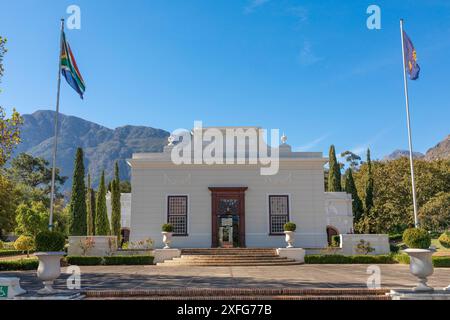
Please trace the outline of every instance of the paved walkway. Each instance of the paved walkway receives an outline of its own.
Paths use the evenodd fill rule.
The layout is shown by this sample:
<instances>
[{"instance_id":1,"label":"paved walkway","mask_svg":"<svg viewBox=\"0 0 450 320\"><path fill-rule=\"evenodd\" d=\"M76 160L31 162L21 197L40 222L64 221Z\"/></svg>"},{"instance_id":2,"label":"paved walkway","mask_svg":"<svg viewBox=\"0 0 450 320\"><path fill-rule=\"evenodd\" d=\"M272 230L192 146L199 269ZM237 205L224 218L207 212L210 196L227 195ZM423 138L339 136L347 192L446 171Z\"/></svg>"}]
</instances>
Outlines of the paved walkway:
<instances>
[{"instance_id":1,"label":"paved walkway","mask_svg":"<svg viewBox=\"0 0 450 320\"><path fill-rule=\"evenodd\" d=\"M288 287L297 288L365 288L369 275L367 271L368 265L296 265L298 266L261 267L172 267L150 266L107 266L81 267L81 279L82 289L103 290L117 290L197 287L202 288L255 288L259 287L270 288ZM381 288L412 288L416 282L415 278L409 273L409 265L379 265L381 272ZM31 294L42 287L33 270L22 272L0 272L0 277L7 276L17 276L21 278L22 287ZM437 288L447 287L450 283L450 268L437 268L429 280L430 285ZM55 288L66 289L67 274L63 274L55 283ZM63 272L67 271L63 267Z\"/></svg>"}]
</instances>

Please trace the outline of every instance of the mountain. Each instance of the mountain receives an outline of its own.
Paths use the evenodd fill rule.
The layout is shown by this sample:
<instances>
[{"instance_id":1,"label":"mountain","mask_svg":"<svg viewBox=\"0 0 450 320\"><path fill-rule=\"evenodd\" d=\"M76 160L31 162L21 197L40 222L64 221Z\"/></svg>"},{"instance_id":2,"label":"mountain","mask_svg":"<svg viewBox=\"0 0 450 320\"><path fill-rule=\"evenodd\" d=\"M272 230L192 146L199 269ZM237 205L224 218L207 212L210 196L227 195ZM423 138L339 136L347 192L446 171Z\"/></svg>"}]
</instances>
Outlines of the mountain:
<instances>
[{"instance_id":1,"label":"mountain","mask_svg":"<svg viewBox=\"0 0 450 320\"><path fill-rule=\"evenodd\" d=\"M409 157L409 151L407 150L402 150L398 149L396 150L390 154L384 157L383 160L386 161L394 160L398 159L402 157ZM413 152L413 157L416 159L422 159L426 156L425 155L419 152Z\"/></svg>"},{"instance_id":2,"label":"mountain","mask_svg":"<svg viewBox=\"0 0 450 320\"><path fill-rule=\"evenodd\" d=\"M450 159L450 135L448 135L444 140L440 142L434 147L429 149L426 154L425 157L426 160L446 159Z\"/></svg>"},{"instance_id":3,"label":"mountain","mask_svg":"<svg viewBox=\"0 0 450 320\"><path fill-rule=\"evenodd\" d=\"M429 161L441 159L450 159L450 134L446 138L433 147L428 150L425 155L419 152L414 152L413 154L414 158L419 159L423 159ZM409 157L409 150L396 150L382 159L386 161L393 160L397 159L401 157Z\"/></svg>"},{"instance_id":4,"label":"mountain","mask_svg":"<svg viewBox=\"0 0 450 320\"><path fill-rule=\"evenodd\" d=\"M94 187L98 184L102 170L105 170L106 181L112 179L113 175L114 162L119 160L120 178L124 180L130 180L130 169L126 161L134 152L160 152L166 143L169 132L159 129L142 126L125 126L114 129L110 129L92 122L76 117L59 114L59 125L57 167L61 168L62 174L69 177L62 190L69 191L72 183L73 165L76 149L81 146L84 150L86 171L90 172ZM24 123L21 129L22 142L15 151L15 155L24 152L43 158L51 162L53 144L55 111L39 110L30 115L23 115Z\"/></svg>"}]
</instances>

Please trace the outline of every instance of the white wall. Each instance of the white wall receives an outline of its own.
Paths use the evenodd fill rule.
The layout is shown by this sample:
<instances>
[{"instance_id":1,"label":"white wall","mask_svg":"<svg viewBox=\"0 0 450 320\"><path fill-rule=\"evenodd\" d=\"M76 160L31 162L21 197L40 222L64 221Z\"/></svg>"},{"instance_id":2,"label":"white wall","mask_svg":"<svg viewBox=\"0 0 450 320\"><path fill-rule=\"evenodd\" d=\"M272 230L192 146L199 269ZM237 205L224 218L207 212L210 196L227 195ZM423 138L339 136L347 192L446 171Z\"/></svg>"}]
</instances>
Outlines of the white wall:
<instances>
[{"instance_id":1,"label":"white wall","mask_svg":"<svg viewBox=\"0 0 450 320\"><path fill-rule=\"evenodd\" d=\"M357 245L363 240L370 243L370 247L374 248L376 250L369 254L373 255L390 254L389 238L387 234L340 234L341 241L340 242L340 246L342 250L341 253L345 255L352 255L359 254L356 249Z\"/></svg>"},{"instance_id":2,"label":"white wall","mask_svg":"<svg viewBox=\"0 0 450 320\"><path fill-rule=\"evenodd\" d=\"M131 193L121 193L121 228L130 228L131 224ZM106 196L106 202L108 218L110 223L111 223L111 217L112 213L111 204L111 194L109 191Z\"/></svg>"},{"instance_id":3,"label":"white wall","mask_svg":"<svg viewBox=\"0 0 450 320\"><path fill-rule=\"evenodd\" d=\"M132 191L131 242L151 237L155 242L155 248L162 247L161 227L167 220L167 195L189 195L188 237L174 237L172 245L175 248L211 247L211 194L207 187L214 186L247 186L245 202L246 247L285 247L284 236L269 236L268 194L290 194L290 220L297 224L296 245L305 248L326 248L326 225L323 174L323 160L317 161L297 161L291 164L281 165L280 173L273 176L261 176L258 166L177 166L157 165L144 162L132 163Z\"/></svg>"},{"instance_id":4,"label":"white wall","mask_svg":"<svg viewBox=\"0 0 450 320\"><path fill-rule=\"evenodd\" d=\"M352 200L351 195L344 192L325 192L325 202L326 220L327 226L335 227L340 235L341 232L342 234L353 233L353 221L352 204Z\"/></svg>"}]
</instances>

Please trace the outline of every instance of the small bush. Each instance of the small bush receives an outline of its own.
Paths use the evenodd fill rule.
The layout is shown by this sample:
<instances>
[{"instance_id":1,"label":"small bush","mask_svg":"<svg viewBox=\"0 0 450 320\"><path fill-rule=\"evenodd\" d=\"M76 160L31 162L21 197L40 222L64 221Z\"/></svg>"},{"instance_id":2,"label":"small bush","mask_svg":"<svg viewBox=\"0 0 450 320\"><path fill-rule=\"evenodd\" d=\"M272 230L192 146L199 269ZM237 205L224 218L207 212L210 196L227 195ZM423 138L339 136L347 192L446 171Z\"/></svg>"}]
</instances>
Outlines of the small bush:
<instances>
[{"instance_id":1,"label":"small bush","mask_svg":"<svg viewBox=\"0 0 450 320\"><path fill-rule=\"evenodd\" d=\"M104 258L104 261L105 265L149 265L153 264L153 261L154 257L152 256L142 255L138 255L134 256L132 255L130 256L109 256Z\"/></svg>"},{"instance_id":2,"label":"small bush","mask_svg":"<svg viewBox=\"0 0 450 320\"><path fill-rule=\"evenodd\" d=\"M388 264L395 263L394 259L389 255L357 255L353 256L333 255L306 255L305 258L305 263L310 264Z\"/></svg>"},{"instance_id":3,"label":"small bush","mask_svg":"<svg viewBox=\"0 0 450 320\"><path fill-rule=\"evenodd\" d=\"M433 263L434 267L450 267L450 257L448 256L436 256L434 257L433 258Z\"/></svg>"},{"instance_id":4,"label":"small bush","mask_svg":"<svg viewBox=\"0 0 450 320\"><path fill-rule=\"evenodd\" d=\"M284 231L290 231L295 232L296 230L296 224L292 222L286 222L288 223L284 224Z\"/></svg>"},{"instance_id":5,"label":"small bush","mask_svg":"<svg viewBox=\"0 0 450 320\"><path fill-rule=\"evenodd\" d=\"M403 242L410 248L423 249L427 249L430 247L431 243L431 238L427 231L423 229L419 228L408 228L410 229L406 229L403 235Z\"/></svg>"},{"instance_id":6,"label":"small bush","mask_svg":"<svg viewBox=\"0 0 450 320\"><path fill-rule=\"evenodd\" d=\"M340 247L340 235L333 235L331 238L331 247Z\"/></svg>"},{"instance_id":7,"label":"small bush","mask_svg":"<svg viewBox=\"0 0 450 320\"><path fill-rule=\"evenodd\" d=\"M21 235L14 243L14 245L15 249L19 251L26 252L27 256L29 256L30 251L34 249L34 240L33 238L29 236Z\"/></svg>"},{"instance_id":8,"label":"small bush","mask_svg":"<svg viewBox=\"0 0 450 320\"><path fill-rule=\"evenodd\" d=\"M0 253L0 257L6 257L11 256L22 255L23 253L23 251L21 250L1 250ZM28 253L32 253L35 251L31 251Z\"/></svg>"},{"instance_id":9,"label":"small bush","mask_svg":"<svg viewBox=\"0 0 450 320\"><path fill-rule=\"evenodd\" d=\"M397 262L401 264L408 264L410 263L410 259L408 255L407 254L399 253L400 254L395 254L393 257L393 259Z\"/></svg>"},{"instance_id":10,"label":"small bush","mask_svg":"<svg viewBox=\"0 0 450 320\"><path fill-rule=\"evenodd\" d=\"M39 233L36 237L35 242L36 246L36 250L42 252L56 252L64 250L65 242L65 236L61 233L54 231L44 231Z\"/></svg>"},{"instance_id":11,"label":"small bush","mask_svg":"<svg viewBox=\"0 0 450 320\"><path fill-rule=\"evenodd\" d=\"M391 242L390 247L390 252L393 253L398 253L400 250L400 246L397 244L392 244Z\"/></svg>"},{"instance_id":12,"label":"small bush","mask_svg":"<svg viewBox=\"0 0 450 320\"><path fill-rule=\"evenodd\" d=\"M173 232L173 228L172 224L166 223L168 224L164 224L162 227L162 231L165 232Z\"/></svg>"},{"instance_id":13,"label":"small bush","mask_svg":"<svg viewBox=\"0 0 450 320\"><path fill-rule=\"evenodd\" d=\"M103 258L101 257L96 257L76 256L68 256L64 259L66 260L68 264L72 265L85 266L102 265L103 263Z\"/></svg>"},{"instance_id":14,"label":"small bush","mask_svg":"<svg viewBox=\"0 0 450 320\"><path fill-rule=\"evenodd\" d=\"M0 240L0 250L3 250L4 244L3 246L3 241Z\"/></svg>"},{"instance_id":15,"label":"small bush","mask_svg":"<svg viewBox=\"0 0 450 320\"><path fill-rule=\"evenodd\" d=\"M20 260L12 260L0 261L0 271L11 271L32 270L36 270L39 264L39 260L34 260L26 259L28 260L22 259Z\"/></svg>"},{"instance_id":16,"label":"small bush","mask_svg":"<svg viewBox=\"0 0 450 320\"><path fill-rule=\"evenodd\" d=\"M438 240L441 245L446 248L450 248L450 231L446 231L448 232L445 232L441 235L440 236Z\"/></svg>"}]
</instances>

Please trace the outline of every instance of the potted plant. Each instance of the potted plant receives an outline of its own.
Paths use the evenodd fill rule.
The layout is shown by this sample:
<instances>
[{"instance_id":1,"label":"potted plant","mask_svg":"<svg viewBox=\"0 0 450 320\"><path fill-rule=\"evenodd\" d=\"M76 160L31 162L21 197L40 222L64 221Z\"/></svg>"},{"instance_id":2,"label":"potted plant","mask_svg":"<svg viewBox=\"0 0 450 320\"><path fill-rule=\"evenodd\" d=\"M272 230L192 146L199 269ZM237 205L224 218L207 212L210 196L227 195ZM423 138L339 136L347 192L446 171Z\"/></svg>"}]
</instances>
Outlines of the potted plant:
<instances>
[{"instance_id":1,"label":"potted plant","mask_svg":"<svg viewBox=\"0 0 450 320\"><path fill-rule=\"evenodd\" d=\"M292 222L288 222L284 225L285 241L288 243L287 248L293 248L294 246L293 244L295 240L294 235L294 233L296 229L296 224Z\"/></svg>"},{"instance_id":2,"label":"potted plant","mask_svg":"<svg viewBox=\"0 0 450 320\"><path fill-rule=\"evenodd\" d=\"M65 243L65 238L63 234L53 231L43 231L38 234L35 239L36 252L35 254L39 260L39 264L37 272L38 278L43 281L45 287L37 292L40 294L51 294L55 293L53 286L54 280L59 277L61 272L60 267L60 261L66 252L63 251Z\"/></svg>"},{"instance_id":3,"label":"potted plant","mask_svg":"<svg viewBox=\"0 0 450 320\"><path fill-rule=\"evenodd\" d=\"M173 230L173 226L169 223L162 225L162 228L163 242L165 245L164 249L170 249L170 244L172 240Z\"/></svg>"},{"instance_id":4,"label":"potted plant","mask_svg":"<svg viewBox=\"0 0 450 320\"><path fill-rule=\"evenodd\" d=\"M434 289L427 285L427 277L433 274L434 271L432 261L432 257L433 251L429 249L431 242L431 238L426 230L419 228L408 228L403 235L403 241L408 248L403 251L408 254L410 258L410 272L419 279L418 285L412 290L417 291L431 291Z\"/></svg>"}]
</instances>

